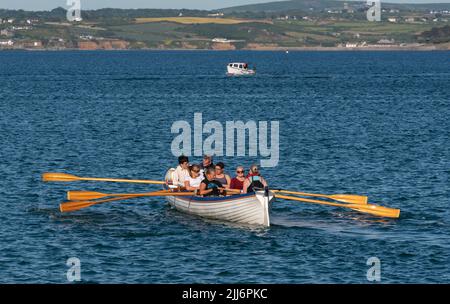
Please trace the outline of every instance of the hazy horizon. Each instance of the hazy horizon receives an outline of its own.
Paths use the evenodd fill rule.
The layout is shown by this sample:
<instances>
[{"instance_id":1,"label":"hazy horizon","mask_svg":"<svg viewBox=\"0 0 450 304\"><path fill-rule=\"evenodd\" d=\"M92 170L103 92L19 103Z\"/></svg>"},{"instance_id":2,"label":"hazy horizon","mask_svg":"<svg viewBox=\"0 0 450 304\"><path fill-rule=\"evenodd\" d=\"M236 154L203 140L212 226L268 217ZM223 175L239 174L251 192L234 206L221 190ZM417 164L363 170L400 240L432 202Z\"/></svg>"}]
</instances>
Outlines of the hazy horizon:
<instances>
[{"instance_id":1,"label":"hazy horizon","mask_svg":"<svg viewBox=\"0 0 450 304\"><path fill-rule=\"evenodd\" d=\"M159 0L80 0L82 9L119 8L144 8L167 9L201 9L208 10L250 4L273 2L287 0L199 0L191 0L187 2L186 0L167 0L163 1ZM30 11L43 10L51 10L57 7L68 7L67 0L40 0L39 2L34 0L1 0L0 9L21 9ZM450 3L450 0L390 0L382 2L391 3ZM346 0L350 2L359 0Z\"/></svg>"}]
</instances>

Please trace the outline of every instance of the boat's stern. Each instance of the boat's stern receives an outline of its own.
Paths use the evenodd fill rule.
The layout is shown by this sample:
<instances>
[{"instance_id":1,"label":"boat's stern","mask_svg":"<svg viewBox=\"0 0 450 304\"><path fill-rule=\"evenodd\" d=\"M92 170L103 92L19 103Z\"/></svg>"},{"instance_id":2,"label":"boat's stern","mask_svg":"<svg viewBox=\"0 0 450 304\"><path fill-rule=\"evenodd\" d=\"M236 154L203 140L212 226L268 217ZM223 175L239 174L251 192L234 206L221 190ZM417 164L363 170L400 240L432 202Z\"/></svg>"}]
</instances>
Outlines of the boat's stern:
<instances>
[{"instance_id":1,"label":"boat's stern","mask_svg":"<svg viewBox=\"0 0 450 304\"><path fill-rule=\"evenodd\" d=\"M261 207L263 210L263 225L269 227L270 225L270 215L269 215L272 202L274 199L274 193L270 191L268 187L267 187L263 190L257 191L256 190L255 195L261 205Z\"/></svg>"}]
</instances>

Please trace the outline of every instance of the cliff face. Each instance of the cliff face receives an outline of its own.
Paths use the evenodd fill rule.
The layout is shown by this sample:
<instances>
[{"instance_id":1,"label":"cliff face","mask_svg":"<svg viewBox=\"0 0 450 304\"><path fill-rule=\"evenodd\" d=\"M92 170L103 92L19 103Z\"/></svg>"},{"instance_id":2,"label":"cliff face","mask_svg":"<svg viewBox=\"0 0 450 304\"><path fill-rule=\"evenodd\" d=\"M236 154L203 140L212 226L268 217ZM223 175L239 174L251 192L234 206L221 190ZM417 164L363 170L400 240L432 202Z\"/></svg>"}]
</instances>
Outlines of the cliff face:
<instances>
[{"instance_id":1,"label":"cliff face","mask_svg":"<svg viewBox=\"0 0 450 304\"><path fill-rule=\"evenodd\" d=\"M79 42L78 43L78 48L82 50L94 50L98 49L98 46L96 42L88 41L81 41Z\"/></svg>"},{"instance_id":2,"label":"cliff face","mask_svg":"<svg viewBox=\"0 0 450 304\"><path fill-rule=\"evenodd\" d=\"M213 43L211 46L212 49L215 50L235 50L236 48L235 46L230 43Z\"/></svg>"},{"instance_id":3,"label":"cliff face","mask_svg":"<svg viewBox=\"0 0 450 304\"><path fill-rule=\"evenodd\" d=\"M82 41L78 42L78 48L81 50L96 50L100 49L109 50L121 50L128 49L130 44L126 41L122 40L100 40L98 41Z\"/></svg>"},{"instance_id":4,"label":"cliff face","mask_svg":"<svg viewBox=\"0 0 450 304\"><path fill-rule=\"evenodd\" d=\"M109 40L105 41L100 41L99 46L100 44L100 48L105 49L128 49L129 46L129 42L121 40Z\"/></svg>"},{"instance_id":5,"label":"cliff face","mask_svg":"<svg viewBox=\"0 0 450 304\"><path fill-rule=\"evenodd\" d=\"M259 43L248 43L247 45L247 49L262 50L267 50L276 49L280 47L276 44L270 43L265 44Z\"/></svg>"}]
</instances>

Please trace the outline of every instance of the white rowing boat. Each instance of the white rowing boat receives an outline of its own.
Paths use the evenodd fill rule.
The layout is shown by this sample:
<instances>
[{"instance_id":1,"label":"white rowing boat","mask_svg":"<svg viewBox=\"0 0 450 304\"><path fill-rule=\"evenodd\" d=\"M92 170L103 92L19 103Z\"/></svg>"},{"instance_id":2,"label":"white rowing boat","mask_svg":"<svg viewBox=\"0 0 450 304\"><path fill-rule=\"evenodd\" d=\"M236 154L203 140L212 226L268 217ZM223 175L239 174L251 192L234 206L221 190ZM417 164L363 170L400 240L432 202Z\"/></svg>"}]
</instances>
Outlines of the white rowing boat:
<instances>
[{"instance_id":1,"label":"white rowing boat","mask_svg":"<svg viewBox=\"0 0 450 304\"><path fill-rule=\"evenodd\" d=\"M275 194L267 189L250 193L226 196L212 197L188 196L167 196L166 199L171 206L182 212L199 216L201 217L220 220L251 225L270 226L270 219L269 212ZM166 181L170 182L170 174L175 169L170 169L166 175Z\"/></svg>"},{"instance_id":2,"label":"white rowing boat","mask_svg":"<svg viewBox=\"0 0 450 304\"><path fill-rule=\"evenodd\" d=\"M167 196L166 198L170 205L180 211L202 217L233 222L253 225L270 226L269 209L274 197L273 192L261 190L254 193L218 197L180 196Z\"/></svg>"}]
</instances>

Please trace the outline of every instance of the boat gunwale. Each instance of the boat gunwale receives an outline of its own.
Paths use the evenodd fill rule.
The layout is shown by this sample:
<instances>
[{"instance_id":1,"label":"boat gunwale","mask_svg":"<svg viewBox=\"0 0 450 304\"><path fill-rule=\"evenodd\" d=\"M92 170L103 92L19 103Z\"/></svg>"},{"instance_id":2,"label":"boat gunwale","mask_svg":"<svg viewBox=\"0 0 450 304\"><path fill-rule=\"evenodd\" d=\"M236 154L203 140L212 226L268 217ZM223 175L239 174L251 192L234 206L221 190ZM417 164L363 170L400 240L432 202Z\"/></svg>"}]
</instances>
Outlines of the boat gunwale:
<instances>
[{"instance_id":1,"label":"boat gunwale","mask_svg":"<svg viewBox=\"0 0 450 304\"><path fill-rule=\"evenodd\" d=\"M229 201L237 200L248 197L255 196L256 199L256 193L245 193L247 194L230 195L232 196L224 197L210 197L190 196L183 197L181 196L173 196L171 197L176 197L176 199L187 201L191 201L208 202L217 203Z\"/></svg>"}]
</instances>

